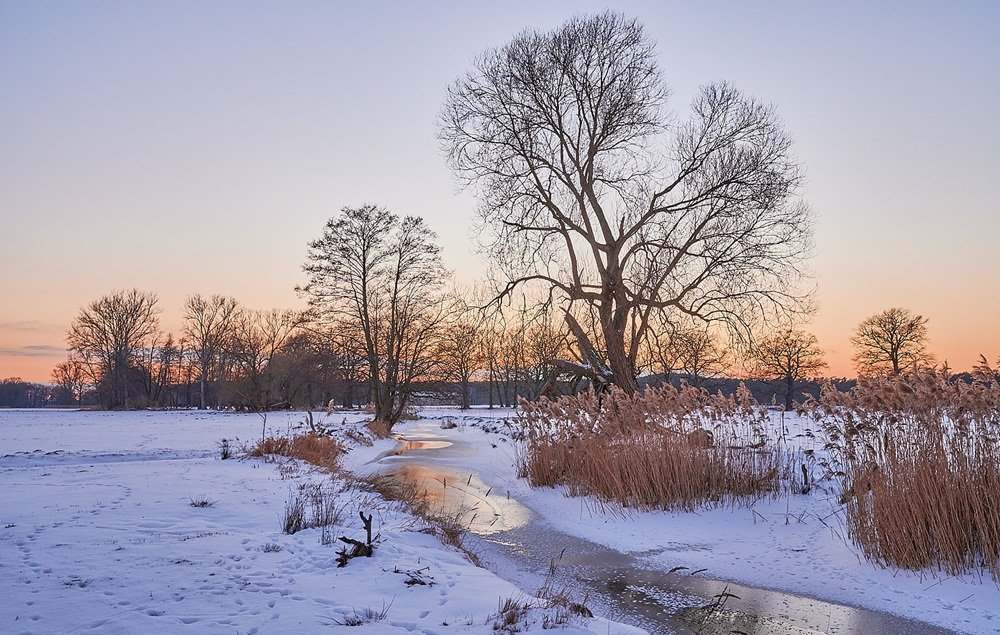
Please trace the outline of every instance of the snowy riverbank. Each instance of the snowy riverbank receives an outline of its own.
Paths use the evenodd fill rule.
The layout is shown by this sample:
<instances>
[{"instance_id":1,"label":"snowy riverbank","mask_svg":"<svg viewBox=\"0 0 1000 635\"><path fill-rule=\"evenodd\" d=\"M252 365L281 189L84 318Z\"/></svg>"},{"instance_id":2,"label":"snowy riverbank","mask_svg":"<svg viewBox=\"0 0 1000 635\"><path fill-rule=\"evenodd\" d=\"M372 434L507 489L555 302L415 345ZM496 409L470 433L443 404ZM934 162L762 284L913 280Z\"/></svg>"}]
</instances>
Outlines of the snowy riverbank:
<instances>
[{"instance_id":1,"label":"snowy riverbank","mask_svg":"<svg viewBox=\"0 0 1000 635\"><path fill-rule=\"evenodd\" d=\"M380 539L374 558L355 558L344 568L336 568L336 546L322 544L319 527L288 535L280 530L286 499L306 483L328 482L328 475L285 469L260 460L219 460L219 439L257 439L262 420L254 415L187 412L128 412L0 411L0 574L4 579L4 600L0 605L0 633L303 633L340 625L363 624L365 633L493 633L499 605L507 599L526 600L529 596L421 530L423 522L354 488L338 491L344 514L331 533L361 537L358 508L375 513ZM567 633L635 633L630 627L572 616ZM539 632L546 620L562 619L554 609L538 609L521 618L521 624ZM267 427L281 433L302 420L301 414L271 413Z\"/></svg>"}]
</instances>

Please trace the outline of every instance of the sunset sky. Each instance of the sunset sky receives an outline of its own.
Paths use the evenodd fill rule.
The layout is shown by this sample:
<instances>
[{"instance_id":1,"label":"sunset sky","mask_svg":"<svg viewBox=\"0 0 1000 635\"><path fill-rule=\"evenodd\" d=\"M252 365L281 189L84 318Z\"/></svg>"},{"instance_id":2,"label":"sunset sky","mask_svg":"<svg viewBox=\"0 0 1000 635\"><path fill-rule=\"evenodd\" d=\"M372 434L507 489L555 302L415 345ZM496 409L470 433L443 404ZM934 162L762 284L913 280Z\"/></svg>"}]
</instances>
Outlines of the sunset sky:
<instances>
[{"instance_id":1,"label":"sunset sky","mask_svg":"<svg viewBox=\"0 0 1000 635\"><path fill-rule=\"evenodd\" d=\"M81 306L115 289L136 287L159 294L164 329L179 332L181 303L191 293L232 295L253 308L303 306L292 287L302 283L306 244L342 206L376 202L401 213L422 215L440 236L446 263L462 280L473 282L485 267L471 248L475 200L459 191L439 151L434 122L448 86L487 47L504 43L524 27L554 28L576 13L603 10L606 2L39 2L0 0L0 376L48 382L52 366L65 358L65 331ZM671 106L681 119L700 84L723 79L775 106L793 137L808 178L802 194L816 214L814 275L820 311L806 327L818 336L835 375L853 375L849 337L860 320L887 307L901 306L928 317L932 351L955 369L968 369L982 352L993 362L1000 357L1000 102L1000 2L621 2L613 6L645 23L673 92Z\"/></svg>"}]
</instances>

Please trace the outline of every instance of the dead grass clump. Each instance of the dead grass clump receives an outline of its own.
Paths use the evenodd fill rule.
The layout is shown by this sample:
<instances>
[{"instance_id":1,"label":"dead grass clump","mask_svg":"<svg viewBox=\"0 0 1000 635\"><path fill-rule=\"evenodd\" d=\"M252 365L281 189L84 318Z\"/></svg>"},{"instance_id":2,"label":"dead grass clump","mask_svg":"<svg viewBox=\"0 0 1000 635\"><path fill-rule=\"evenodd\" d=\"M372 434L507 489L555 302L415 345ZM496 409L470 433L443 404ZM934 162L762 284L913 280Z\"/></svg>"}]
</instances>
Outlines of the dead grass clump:
<instances>
[{"instance_id":1,"label":"dead grass clump","mask_svg":"<svg viewBox=\"0 0 1000 635\"><path fill-rule=\"evenodd\" d=\"M352 626L362 626L383 621L387 618L389 610L393 604L391 600L387 606L383 601L382 607L379 611L370 607L363 609L353 609L351 613L344 613L340 619L333 618L327 625Z\"/></svg>"},{"instance_id":2,"label":"dead grass clump","mask_svg":"<svg viewBox=\"0 0 1000 635\"><path fill-rule=\"evenodd\" d=\"M311 432L292 436L276 437L267 437L257 442L250 452L250 456L261 457L272 455L278 455L298 459L328 470L334 470L343 449L335 438Z\"/></svg>"},{"instance_id":3,"label":"dead grass clump","mask_svg":"<svg viewBox=\"0 0 1000 635\"><path fill-rule=\"evenodd\" d=\"M376 438L389 438L391 435L391 430L392 426L385 420L376 418L367 424L368 428Z\"/></svg>"},{"instance_id":4,"label":"dead grass clump","mask_svg":"<svg viewBox=\"0 0 1000 635\"><path fill-rule=\"evenodd\" d=\"M311 528L323 528L333 525L339 525L343 519L350 501L345 500L332 488L321 483L304 483L299 486L298 490L293 492L291 497L287 500L282 525L283 531L288 534L293 534L299 531Z\"/></svg>"},{"instance_id":5,"label":"dead grass clump","mask_svg":"<svg viewBox=\"0 0 1000 635\"><path fill-rule=\"evenodd\" d=\"M192 497L190 500L190 504L192 507L203 508L211 507L218 501L211 499L205 495L203 495L196 497Z\"/></svg>"},{"instance_id":6,"label":"dead grass clump","mask_svg":"<svg viewBox=\"0 0 1000 635\"><path fill-rule=\"evenodd\" d=\"M352 428L348 428L344 433L346 437L359 444L360 445L369 447L373 445L374 441L371 437L359 430Z\"/></svg>"},{"instance_id":7,"label":"dead grass clump","mask_svg":"<svg viewBox=\"0 0 1000 635\"><path fill-rule=\"evenodd\" d=\"M861 378L852 394L839 393L830 385L824 386L820 400L812 405L812 413L820 421L829 440L830 470L841 478L849 535L869 559L881 565L915 569L932 567L954 576L976 570L1000 577L1000 383L985 361L970 383L954 379L946 371L926 370L900 376Z\"/></svg>"},{"instance_id":8,"label":"dead grass clump","mask_svg":"<svg viewBox=\"0 0 1000 635\"><path fill-rule=\"evenodd\" d=\"M290 535L298 532L302 530L306 527L305 516L305 502L302 497L296 496L286 501L285 511L282 523L282 528L285 533Z\"/></svg>"},{"instance_id":9,"label":"dead grass clump","mask_svg":"<svg viewBox=\"0 0 1000 635\"><path fill-rule=\"evenodd\" d=\"M691 510L699 507L734 504L748 505L764 497L778 496L788 472L788 459L767 438L763 428L768 414L743 387L731 398L687 386L677 388L666 386L631 395L614 389L600 400L592 393L522 404L519 419L526 431L526 448L518 457L518 474L535 486L565 485L571 495L592 495L602 503L622 508Z\"/></svg>"},{"instance_id":10,"label":"dead grass clump","mask_svg":"<svg viewBox=\"0 0 1000 635\"><path fill-rule=\"evenodd\" d=\"M528 601L520 601L509 597L498 601L498 610L496 614L489 617L488 622L492 621L492 628L493 632L512 634L517 633L527 627L527 616L534 607Z\"/></svg>"}]
</instances>

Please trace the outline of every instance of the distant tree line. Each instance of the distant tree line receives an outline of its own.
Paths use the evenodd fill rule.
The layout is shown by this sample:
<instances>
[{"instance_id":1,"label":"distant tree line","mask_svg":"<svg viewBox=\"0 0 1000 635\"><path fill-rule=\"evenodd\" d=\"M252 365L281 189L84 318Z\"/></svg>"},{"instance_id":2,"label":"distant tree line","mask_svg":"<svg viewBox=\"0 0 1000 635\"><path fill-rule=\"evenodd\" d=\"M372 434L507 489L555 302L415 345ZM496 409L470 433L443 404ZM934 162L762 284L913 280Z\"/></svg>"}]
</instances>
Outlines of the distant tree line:
<instances>
[{"instance_id":1,"label":"distant tree line","mask_svg":"<svg viewBox=\"0 0 1000 635\"><path fill-rule=\"evenodd\" d=\"M305 269L309 282L298 290L309 302L308 311L248 309L232 296L191 294L182 307L183 325L178 336L161 331L157 295L135 289L115 291L82 308L68 330L69 358L54 369L52 387L7 380L0 405L30 407L42 405L98 405L106 409L153 408L230 408L262 412L282 408L369 407L387 431L415 404L515 406L518 401L606 387L589 369L601 364L600 315L580 307L558 309L549 296L521 294L517 301L493 302L489 286L463 291L446 286L450 276L441 264L435 235L416 217L401 218L378 206L345 209L327 223L322 237L310 244ZM667 319L663 314L653 317L635 361L635 387L681 382L712 391L733 392L743 380L758 400L788 409L818 390L817 378L827 365L816 337L786 321L756 331L750 339L725 338L726 330L695 319ZM895 373L928 363L926 319L895 307L860 323L854 338L859 373Z\"/></svg>"},{"instance_id":2,"label":"distant tree line","mask_svg":"<svg viewBox=\"0 0 1000 635\"><path fill-rule=\"evenodd\" d=\"M66 395L61 395L58 388L38 383L25 381L18 377L11 377L0 380L0 407L23 408L37 408L60 403L66 399Z\"/></svg>"}]
</instances>

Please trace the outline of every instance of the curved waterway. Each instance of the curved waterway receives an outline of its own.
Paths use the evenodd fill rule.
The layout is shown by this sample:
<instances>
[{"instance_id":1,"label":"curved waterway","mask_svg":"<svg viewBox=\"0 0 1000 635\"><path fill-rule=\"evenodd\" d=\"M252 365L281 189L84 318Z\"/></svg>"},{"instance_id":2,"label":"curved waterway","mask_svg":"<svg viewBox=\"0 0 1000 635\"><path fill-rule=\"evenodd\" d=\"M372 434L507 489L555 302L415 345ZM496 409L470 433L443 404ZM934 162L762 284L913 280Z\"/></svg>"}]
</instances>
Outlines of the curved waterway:
<instances>
[{"instance_id":1,"label":"curved waterway","mask_svg":"<svg viewBox=\"0 0 1000 635\"><path fill-rule=\"evenodd\" d=\"M613 620L636 625L656 634L675 633L781 635L812 633L937 635L953 631L888 614L777 591L709 579L682 571L666 571L650 567L641 553L623 553L554 529L498 485L483 481L476 471L474 451L454 433L427 422L412 429L399 439L399 446L375 459L381 473L418 488L442 513L454 519L477 538L472 548L494 571L529 592L547 585L571 590L591 608Z\"/></svg>"}]
</instances>

